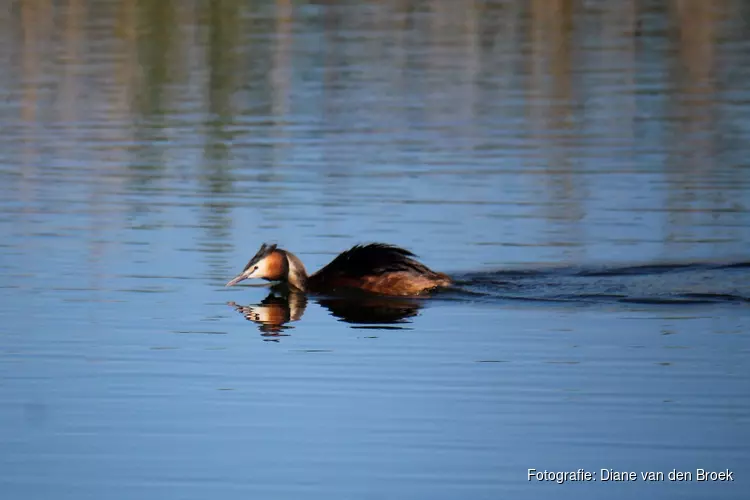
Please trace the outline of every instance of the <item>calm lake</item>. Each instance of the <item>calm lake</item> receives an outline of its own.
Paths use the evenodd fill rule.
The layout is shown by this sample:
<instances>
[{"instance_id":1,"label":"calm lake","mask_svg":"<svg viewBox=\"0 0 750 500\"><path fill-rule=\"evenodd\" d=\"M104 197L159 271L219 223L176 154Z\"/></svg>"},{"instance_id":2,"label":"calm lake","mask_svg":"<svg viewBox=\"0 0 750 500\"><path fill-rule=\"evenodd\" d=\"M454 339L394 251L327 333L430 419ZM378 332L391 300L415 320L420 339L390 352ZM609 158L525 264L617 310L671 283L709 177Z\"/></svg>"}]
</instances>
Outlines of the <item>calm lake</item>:
<instances>
[{"instance_id":1,"label":"calm lake","mask_svg":"<svg viewBox=\"0 0 750 500\"><path fill-rule=\"evenodd\" d=\"M0 13L0 441L1 499L325 499L746 498L750 468L750 9L744 0L329 1L15 0ZM456 287L426 298L350 300L273 294L264 282L225 288L263 242L278 243L315 271L353 244L374 241L396 244L414 251L426 265L455 277ZM530 470L595 472L591 481L558 483L528 476ZM697 481L696 470L734 473L730 481ZM609 470L637 474L637 480L614 481ZM671 472L692 472L692 480L669 480ZM663 472L662 481L645 481L640 473Z\"/></svg>"}]
</instances>

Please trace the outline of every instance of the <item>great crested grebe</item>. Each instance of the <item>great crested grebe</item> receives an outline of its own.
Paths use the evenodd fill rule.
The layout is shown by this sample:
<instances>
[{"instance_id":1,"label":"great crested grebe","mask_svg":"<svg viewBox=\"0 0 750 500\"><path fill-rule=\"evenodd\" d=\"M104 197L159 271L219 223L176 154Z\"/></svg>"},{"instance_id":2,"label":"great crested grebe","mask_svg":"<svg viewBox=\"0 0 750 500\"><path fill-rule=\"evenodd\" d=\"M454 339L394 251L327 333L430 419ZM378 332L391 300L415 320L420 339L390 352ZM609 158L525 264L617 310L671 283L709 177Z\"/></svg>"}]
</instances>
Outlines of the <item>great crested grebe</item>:
<instances>
[{"instance_id":1,"label":"great crested grebe","mask_svg":"<svg viewBox=\"0 0 750 500\"><path fill-rule=\"evenodd\" d=\"M287 283L291 287L301 292L322 293L329 293L347 289L357 289L383 295L408 296L418 295L434 288L451 286L451 280L447 275L433 271L416 260L414 254L407 250L387 244L375 243L364 245L357 245L342 253L320 270L309 276L299 258L290 252L264 243L238 276L228 282L226 286L232 286L248 278L256 278Z\"/></svg>"}]
</instances>

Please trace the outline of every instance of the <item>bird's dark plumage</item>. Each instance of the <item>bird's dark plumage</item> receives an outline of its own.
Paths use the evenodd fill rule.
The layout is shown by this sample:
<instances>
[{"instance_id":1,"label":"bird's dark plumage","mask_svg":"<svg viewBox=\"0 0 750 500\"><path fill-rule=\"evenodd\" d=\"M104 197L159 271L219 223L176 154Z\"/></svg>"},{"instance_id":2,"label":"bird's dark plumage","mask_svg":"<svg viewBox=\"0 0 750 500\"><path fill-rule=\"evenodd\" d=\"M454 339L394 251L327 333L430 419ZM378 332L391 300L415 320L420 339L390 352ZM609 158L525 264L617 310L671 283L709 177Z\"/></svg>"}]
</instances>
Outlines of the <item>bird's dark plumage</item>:
<instances>
[{"instance_id":1,"label":"bird's dark plumage","mask_svg":"<svg viewBox=\"0 0 750 500\"><path fill-rule=\"evenodd\" d=\"M316 274L325 274L331 276L343 274L353 278L359 278L366 275L381 275L386 273L403 271L407 272L432 273L427 267L415 260L416 255L405 249L392 245L380 243L371 243L364 245L356 245L340 254Z\"/></svg>"}]
</instances>

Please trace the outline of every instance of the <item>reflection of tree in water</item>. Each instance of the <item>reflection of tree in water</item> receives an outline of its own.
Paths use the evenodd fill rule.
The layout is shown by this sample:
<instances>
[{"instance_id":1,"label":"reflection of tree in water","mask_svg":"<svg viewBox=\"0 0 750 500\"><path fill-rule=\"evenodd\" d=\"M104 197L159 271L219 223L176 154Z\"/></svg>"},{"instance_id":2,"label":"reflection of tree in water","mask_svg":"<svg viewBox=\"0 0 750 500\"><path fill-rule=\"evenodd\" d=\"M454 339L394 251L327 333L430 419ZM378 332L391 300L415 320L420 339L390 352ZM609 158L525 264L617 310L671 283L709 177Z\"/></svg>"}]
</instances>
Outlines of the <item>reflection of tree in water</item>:
<instances>
[{"instance_id":1,"label":"reflection of tree in water","mask_svg":"<svg viewBox=\"0 0 750 500\"><path fill-rule=\"evenodd\" d=\"M316 7L284 0L256 3L215 0L198 5L174 0L150 1L64 2L65 10L48 0L20 0L0 23L11 58L1 84L21 102L0 109L0 117L9 123L19 119L23 172L17 193L33 203L35 179L58 160L95 165L85 172L92 205L124 192L133 219L144 219L192 188L207 199L198 213L207 233L201 243L206 254L226 251L234 192L278 196L283 182L268 182L270 167L289 166L304 125L304 140L320 140L312 157L325 159L310 186L340 204L342 189L358 185L358 177L335 176L339 171L388 162L410 168L423 162L425 150L449 163L492 161L483 180L498 184L498 199L521 205L503 182L511 178L539 187L538 198L525 215L544 220L549 230L536 232L549 245L564 243L573 249L602 234L588 230L593 220L632 225L629 211L666 209L666 217L647 216L667 254L679 253L712 222L698 217L719 218L708 237L717 241L741 242L747 219L742 116L745 110L741 96L747 56L736 48L745 37L747 2L673 0L652 5L630 0L595 7L570 0L459 3L451 0L375 2L318 2ZM607 175L592 154L620 169L633 185L660 182L653 200L639 201L617 215L625 201L606 198L613 190ZM512 161L518 172L507 172L498 163L509 143L530 153ZM723 183L710 189L693 181L700 175ZM100 216L109 228L118 223L110 212ZM631 175L634 165L658 181ZM255 206L240 215L257 216Z\"/></svg>"},{"instance_id":2,"label":"reflection of tree in water","mask_svg":"<svg viewBox=\"0 0 750 500\"><path fill-rule=\"evenodd\" d=\"M270 144L266 138L274 133L266 127L254 127L251 131L240 123L254 117L263 124L276 113L272 104L283 91L271 82L272 77L267 74L268 66L274 58L273 48L279 44L253 44L251 53L247 53L248 35L273 31L274 25L271 19L257 18L251 22L242 2L227 2L213 1L208 3L202 17L207 32L205 57L208 70L207 111L203 124L204 134L203 156L198 177L202 193L207 199L201 210L201 227L206 230L205 238L201 238L199 248L205 253L211 275L221 276L225 259L221 256L232 248L226 243L231 241L234 203L227 199L237 187L237 180L253 172L253 181L244 189L249 198L256 197L258 193L275 189L265 184L275 179L268 170L274 166ZM251 216L257 219L264 218L257 211L257 206L251 206ZM256 147L248 148L242 139L261 142ZM250 152L245 158L239 151Z\"/></svg>"},{"instance_id":3,"label":"reflection of tree in water","mask_svg":"<svg viewBox=\"0 0 750 500\"><path fill-rule=\"evenodd\" d=\"M703 242L742 241L746 193L733 187L742 185L746 175L740 168L726 168L741 163L746 159L737 157L737 152L743 149L736 141L745 141L745 134L739 134L728 107L722 105L723 95L736 70L733 64L722 64L726 57L717 41L731 33L724 17L728 14L715 2L695 2L676 0L671 11L677 21L674 29L669 32L670 57L664 60L674 90L665 95L665 105L672 122L663 132L668 155L664 164L666 195L664 202L667 214L664 226L665 255L677 255L684 252L699 237ZM695 180L711 178L709 186ZM703 228L698 234L695 230L696 226Z\"/></svg>"}]
</instances>

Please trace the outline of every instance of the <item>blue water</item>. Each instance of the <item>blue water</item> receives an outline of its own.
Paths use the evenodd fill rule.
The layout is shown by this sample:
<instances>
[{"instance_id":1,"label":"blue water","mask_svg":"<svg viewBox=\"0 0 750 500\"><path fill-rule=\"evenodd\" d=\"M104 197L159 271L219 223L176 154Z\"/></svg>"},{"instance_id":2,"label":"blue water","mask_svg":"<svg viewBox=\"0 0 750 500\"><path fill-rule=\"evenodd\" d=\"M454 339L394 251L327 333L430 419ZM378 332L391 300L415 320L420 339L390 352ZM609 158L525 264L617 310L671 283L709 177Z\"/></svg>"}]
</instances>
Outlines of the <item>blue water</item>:
<instances>
[{"instance_id":1,"label":"blue water","mask_svg":"<svg viewBox=\"0 0 750 500\"><path fill-rule=\"evenodd\" d=\"M0 51L6 62L0 81L0 487L2 499L72 498L473 498L744 498L750 467L750 267L750 206L748 58L744 2L548 2L253 2L20 1L0 16ZM223 287L266 240L296 253L312 272L355 243L381 240L411 249L428 265L457 279L455 288L415 300L291 297L260 284ZM734 481L601 482L601 471L692 471L732 471ZM559 484L528 479L528 469L597 472L597 481Z\"/></svg>"}]
</instances>

